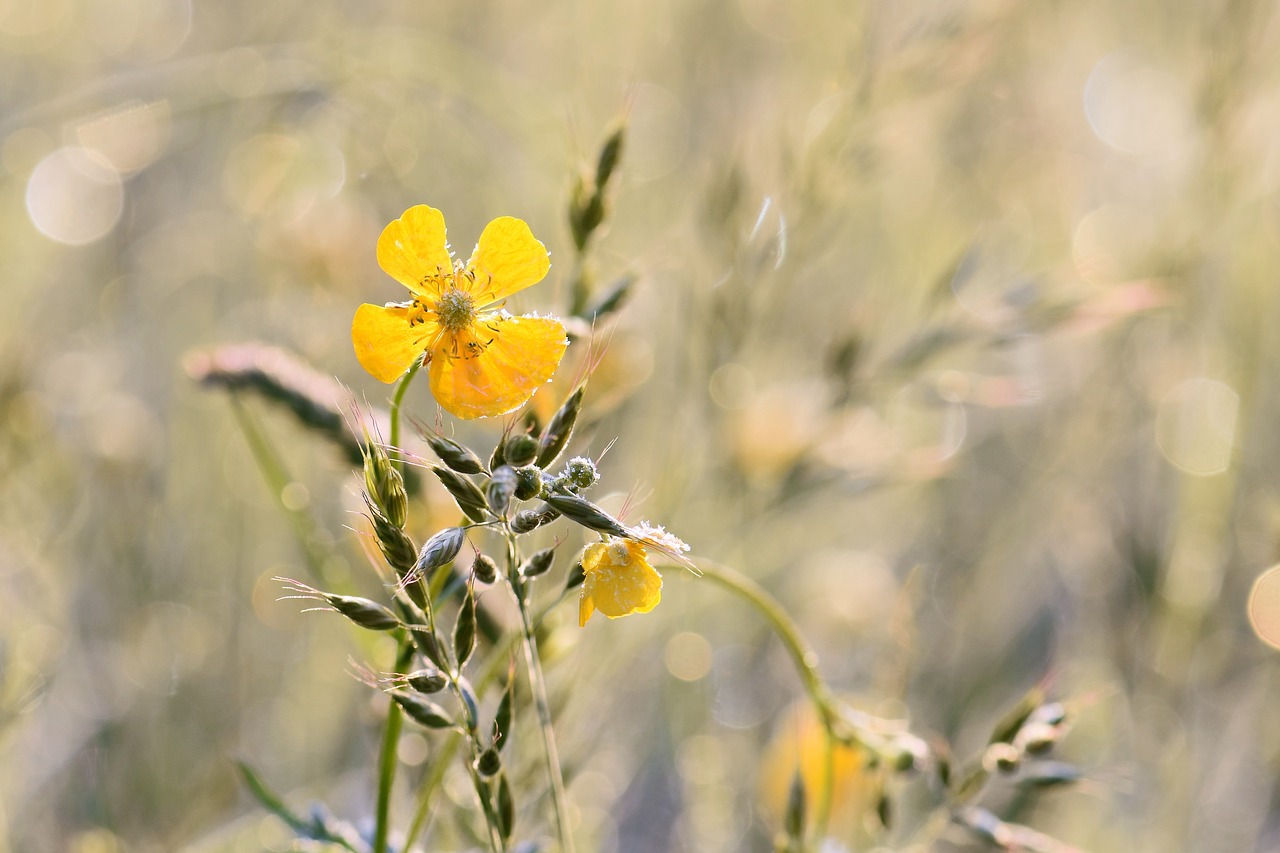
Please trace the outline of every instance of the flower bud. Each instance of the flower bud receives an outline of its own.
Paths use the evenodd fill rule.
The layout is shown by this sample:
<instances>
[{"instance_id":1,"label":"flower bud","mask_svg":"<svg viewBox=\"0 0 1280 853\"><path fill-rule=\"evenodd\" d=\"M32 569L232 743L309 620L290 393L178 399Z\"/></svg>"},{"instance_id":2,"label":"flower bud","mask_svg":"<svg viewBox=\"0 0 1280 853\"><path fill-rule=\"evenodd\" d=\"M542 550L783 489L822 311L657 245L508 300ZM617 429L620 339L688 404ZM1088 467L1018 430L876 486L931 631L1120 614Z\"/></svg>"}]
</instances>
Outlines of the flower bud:
<instances>
[{"instance_id":1,"label":"flower bud","mask_svg":"<svg viewBox=\"0 0 1280 853\"><path fill-rule=\"evenodd\" d=\"M569 460L565 470L565 476L579 490L586 489L594 485L599 479L599 474L594 461L588 458L578 456Z\"/></svg>"}]
</instances>

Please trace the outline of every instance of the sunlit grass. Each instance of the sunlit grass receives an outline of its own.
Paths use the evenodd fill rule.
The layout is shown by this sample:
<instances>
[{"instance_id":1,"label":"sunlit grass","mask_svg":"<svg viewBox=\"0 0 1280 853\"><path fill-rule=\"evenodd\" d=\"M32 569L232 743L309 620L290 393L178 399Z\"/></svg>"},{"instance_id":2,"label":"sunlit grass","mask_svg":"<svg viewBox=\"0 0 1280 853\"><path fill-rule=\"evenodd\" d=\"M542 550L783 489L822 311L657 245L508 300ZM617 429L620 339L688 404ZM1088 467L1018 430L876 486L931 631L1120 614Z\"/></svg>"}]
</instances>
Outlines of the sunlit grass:
<instances>
[{"instance_id":1,"label":"sunlit grass","mask_svg":"<svg viewBox=\"0 0 1280 853\"><path fill-rule=\"evenodd\" d=\"M954 750L958 775L1011 706L1038 684L1067 710L1073 729L1054 751L1085 777L1029 800L1001 781L983 799L992 814L1088 850L1255 849L1275 837L1275 653L1251 632L1246 604L1255 579L1275 561L1279 497L1272 476L1276 364L1277 21L1270 4L790 4L766 0L634 7L236 5L0 1L0 276L0 613L0 849L287 849L286 831L247 796L234 762L244 759L300 813L317 800L355 824L371 816L384 700L350 675L349 658L378 672L392 668L394 643L278 599L280 576L356 596L380 596L349 452L248 387L234 405L190 379L190 353L261 340L349 387L363 408L385 410L392 392L363 373L349 343L355 306L405 298L375 262L377 234L410 205L445 208L460 257L495 215L519 216L551 251L548 279L508 308L580 315L626 281L624 300L595 326L582 319L557 378L532 403L544 423L596 361L572 451L598 459L603 484L592 499L628 523L660 519L702 558L739 569L790 614L840 703ZM574 599L548 614L540 640L579 849L769 850L780 827L775 757L809 737L803 681L765 619L713 582L665 569L661 604L646 615L579 625ZM893 777L890 829L835 803L830 822L848 844L910 845L935 808L924 779ZM598 233L580 240L598 147L624 120L626 148ZM485 453L500 440L501 424L450 421L419 383L405 401L408 414ZM435 740L408 732L391 812L407 822ZM459 517L430 474L405 526L418 543ZM531 728L514 773L536 778L541 757ZM469 802L462 772L442 779L446 805ZM532 833L552 833L540 802L520 813ZM947 845L983 845L959 826L944 826ZM592 538L546 531L566 554ZM870 780L848 798L873 803ZM278 466L263 478L264 446Z\"/></svg>"}]
</instances>

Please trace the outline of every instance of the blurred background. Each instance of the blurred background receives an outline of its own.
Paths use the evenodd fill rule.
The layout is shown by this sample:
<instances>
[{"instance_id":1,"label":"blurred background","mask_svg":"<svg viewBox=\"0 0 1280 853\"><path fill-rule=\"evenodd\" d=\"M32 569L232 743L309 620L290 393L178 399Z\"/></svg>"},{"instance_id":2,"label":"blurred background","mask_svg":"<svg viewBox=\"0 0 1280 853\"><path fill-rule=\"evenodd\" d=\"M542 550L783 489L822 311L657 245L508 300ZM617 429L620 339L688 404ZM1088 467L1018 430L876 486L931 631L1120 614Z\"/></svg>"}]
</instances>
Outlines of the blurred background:
<instances>
[{"instance_id":1,"label":"blurred background","mask_svg":"<svg viewBox=\"0 0 1280 853\"><path fill-rule=\"evenodd\" d=\"M596 497L674 530L700 555L737 567L776 595L803 628L834 688L863 710L910 720L913 731L970 757L1010 705L1038 682L1069 705L1075 727L1059 752L1085 775L1011 815L1066 844L1099 851L1280 849L1276 652L1255 636L1247 605L1252 584L1278 559L1280 416L1280 14L1271 2L883 2L419 3L0 0L0 833L0 851L290 850L287 832L243 791L232 761L245 757L299 810L318 800L355 823L369 815L381 700L350 676L348 659L389 669L390 646L337 620L279 600L278 574L367 594L378 589L354 531L359 501L348 461L277 408L246 398L242 408L284 457L287 485L264 482L227 394L200 388L184 368L193 353L254 339L286 349L378 407L390 394L356 365L348 334L356 305L404 298L373 258L379 230L413 203L440 207L463 257L489 218L519 215L552 251L552 273L512 306L565 313L577 264L566 215L572 182L617 119L627 119L626 148L608 225L588 257L597 290L634 273L629 302L600 329L611 342L587 394L589 421L573 448L597 456L613 438ZM577 627L572 603L557 613L547 649L581 847L601 851L767 851L778 826L776 783L792 774L801 688L783 650L756 615L715 586L668 567L663 604L650 615ZM855 769L835 807L850 850L863 843L867 795ZM894 787L905 826L873 837L886 848L911 844L911 817L930 805L919 781ZM413 509L417 541L452 518L434 492ZM552 411L584 358L580 344L534 405ZM446 431L487 451L503 425L445 423ZM438 417L424 381L411 389L410 411L430 424ZM951 826L932 847L979 850L981 839ZM400 751L410 769L426 760L430 742L410 731ZM536 799L520 812L528 838L548 832ZM1277 620L1275 594L1258 596L1262 633ZM310 551L300 547L290 519L310 519Z\"/></svg>"}]
</instances>

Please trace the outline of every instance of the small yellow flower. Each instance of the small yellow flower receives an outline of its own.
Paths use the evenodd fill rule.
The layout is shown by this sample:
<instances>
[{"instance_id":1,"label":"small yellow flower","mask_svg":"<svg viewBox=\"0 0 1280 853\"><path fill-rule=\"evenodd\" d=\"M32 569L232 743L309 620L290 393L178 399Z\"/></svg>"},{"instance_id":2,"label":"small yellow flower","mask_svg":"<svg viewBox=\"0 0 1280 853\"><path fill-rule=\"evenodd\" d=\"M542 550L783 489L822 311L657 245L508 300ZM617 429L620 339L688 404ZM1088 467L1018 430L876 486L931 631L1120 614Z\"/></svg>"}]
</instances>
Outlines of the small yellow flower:
<instances>
[{"instance_id":1,"label":"small yellow flower","mask_svg":"<svg viewBox=\"0 0 1280 853\"><path fill-rule=\"evenodd\" d=\"M648 562L645 546L638 541L622 538L609 537L606 541L591 544L585 550L581 561L585 576L581 591L579 612L580 626L584 626L597 608L611 619L635 613L649 612L660 602L662 577Z\"/></svg>"},{"instance_id":2,"label":"small yellow flower","mask_svg":"<svg viewBox=\"0 0 1280 853\"><path fill-rule=\"evenodd\" d=\"M566 330L558 320L531 315L511 316L499 304L511 295L543 279L550 267L546 246L534 238L525 222L508 216L493 220L483 231L470 259L465 264L454 260L448 248L443 214L424 204L409 209L384 229L377 243L377 259L383 270L412 291L412 301L381 306L363 303L357 311L351 328L354 346L359 363L379 381L394 383L423 353L427 353L431 389L438 403L451 414L465 419L506 414L524 404L553 374L567 346Z\"/></svg>"}]
</instances>

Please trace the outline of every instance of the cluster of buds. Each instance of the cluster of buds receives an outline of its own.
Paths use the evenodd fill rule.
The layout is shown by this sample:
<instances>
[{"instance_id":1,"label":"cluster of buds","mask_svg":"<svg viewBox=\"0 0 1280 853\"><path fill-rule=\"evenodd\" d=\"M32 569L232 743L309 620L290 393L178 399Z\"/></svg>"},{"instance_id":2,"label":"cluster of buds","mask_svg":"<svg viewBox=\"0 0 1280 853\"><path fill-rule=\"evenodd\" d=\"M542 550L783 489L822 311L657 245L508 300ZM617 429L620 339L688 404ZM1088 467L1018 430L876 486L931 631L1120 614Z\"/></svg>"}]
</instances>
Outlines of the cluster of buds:
<instances>
[{"instance_id":1,"label":"cluster of buds","mask_svg":"<svg viewBox=\"0 0 1280 853\"><path fill-rule=\"evenodd\" d=\"M989 744L983 756L983 766L988 772L1009 775L1022 771L1028 758L1039 759L1049 754L1066 733L1068 729L1067 715L1064 706L1057 702L1048 702L1035 706L1006 738L995 740ZM1054 778L1057 782L1074 781L1079 772L1074 770L1064 776L1055 763L1042 761L1036 763L1030 778L1035 779L1044 778L1047 784L1054 784ZM1042 770L1052 771L1045 774Z\"/></svg>"}]
</instances>

